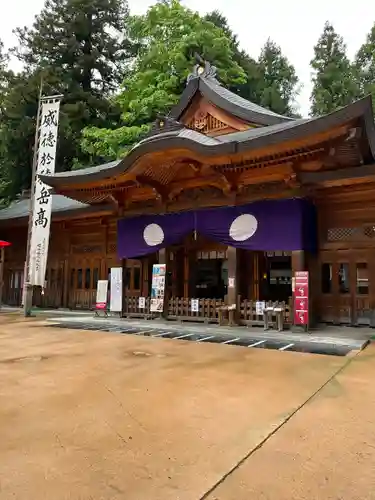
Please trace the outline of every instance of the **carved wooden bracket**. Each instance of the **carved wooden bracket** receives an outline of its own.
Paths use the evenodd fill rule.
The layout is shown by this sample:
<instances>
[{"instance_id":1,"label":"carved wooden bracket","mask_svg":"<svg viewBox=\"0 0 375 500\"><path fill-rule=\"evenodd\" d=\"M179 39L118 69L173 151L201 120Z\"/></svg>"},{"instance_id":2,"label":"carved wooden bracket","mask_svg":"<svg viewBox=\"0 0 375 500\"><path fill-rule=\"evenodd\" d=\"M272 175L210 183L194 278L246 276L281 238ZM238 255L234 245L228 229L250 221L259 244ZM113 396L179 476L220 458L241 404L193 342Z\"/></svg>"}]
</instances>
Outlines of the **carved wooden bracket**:
<instances>
[{"instance_id":1,"label":"carved wooden bracket","mask_svg":"<svg viewBox=\"0 0 375 500\"><path fill-rule=\"evenodd\" d=\"M207 186L214 187L220 190L225 194L232 192L232 184L228 180L225 175L218 173L212 173L214 174L204 177L197 177L183 181L182 181L177 184L173 183L170 188L168 199L171 200L178 196L182 191L197 188L203 187Z\"/></svg>"},{"instance_id":2,"label":"carved wooden bracket","mask_svg":"<svg viewBox=\"0 0 375 500\"><path fill-rule=\"evenodd\" d=\"M289 175L284 178L284 181L287 187L293 189L297 188L297 189L301 187L301 183L298 178L297 174L295 172Z\"/></svg>"},{"instance_id":3,"label":"carved wooden bracket","mask_svg":"<svg viewBox=\"0 0 375 500\"><path fill-rule=\"evenodd\" d=\"M150 187L154 190L157 199L161 200L165 200L168 199L169 193L166 187L157 181L146 176L140 175L139 174L136 178L137 182L142 185Z\"/></svg>"}]
</instances>

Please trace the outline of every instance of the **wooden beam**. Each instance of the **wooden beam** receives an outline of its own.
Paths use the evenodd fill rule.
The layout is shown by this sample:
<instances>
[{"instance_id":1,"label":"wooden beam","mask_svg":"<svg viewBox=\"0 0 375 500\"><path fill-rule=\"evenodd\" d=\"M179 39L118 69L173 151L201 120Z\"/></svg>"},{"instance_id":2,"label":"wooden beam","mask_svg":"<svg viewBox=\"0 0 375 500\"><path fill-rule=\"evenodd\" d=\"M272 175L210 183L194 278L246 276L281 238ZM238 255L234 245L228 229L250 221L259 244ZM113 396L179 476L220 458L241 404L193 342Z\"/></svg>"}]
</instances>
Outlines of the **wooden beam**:
<instances>
[{"instance_id":1,"label":"wooden beam","mask_svg":"<svg viewBox=\"0 0 375 500\"><path fill-rule=\"evenodd\" d=\"M177 183L171 183L169 186L169 195L168 197L170 201L174 198L184 190L193 189L198 187L209 186L216 187L224 192L222 193L230 192L231 188L231 185L224 175L219 173L204 177L196 177L182 181L182 180Z\"/></svg>"},{"instance_id":2,"label":"wooden beam","mask_svg":"<svg viewBox=\"0 0 375 500\"><path fill-rule=\"evenodd\" d=\"M326 186L331 186L344 184L350 181L364 182L368 180L374 180L375 176L375 164L366 165L319 172L301 172L299 176L302 184L322 184Z\"/></svg>"}]
</instances>

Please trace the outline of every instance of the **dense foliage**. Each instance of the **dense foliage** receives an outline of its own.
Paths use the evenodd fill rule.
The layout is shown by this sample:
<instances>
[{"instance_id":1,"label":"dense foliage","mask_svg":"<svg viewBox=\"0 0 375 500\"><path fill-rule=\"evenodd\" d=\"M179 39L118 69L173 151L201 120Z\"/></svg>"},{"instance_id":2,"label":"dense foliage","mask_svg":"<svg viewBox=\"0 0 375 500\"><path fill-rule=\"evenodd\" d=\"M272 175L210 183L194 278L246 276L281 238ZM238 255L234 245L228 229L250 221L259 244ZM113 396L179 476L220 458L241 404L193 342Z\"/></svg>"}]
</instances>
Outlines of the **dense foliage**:
<instances>
[{"instance_id":1,"label":"dense foliage","mask_svg":"<svg viewBox=\"0 0 375 500\"><path fill-rule=\"evenodd\" d=\"M23 64L24 69L21 74L14 76L2 100L2 139L5 149L1 155L1 169L8 172L8 195L12 197L22 189L29 186L31 169L39 88L43 79L43 94L63 94L59 132L59 144L56 169L69 170L74 163L87 164L91 159L81 148L81 130L89 125L108 127L117 127L120 120L120 110L111 97L121 83L124 67L132 54L126 35L127 6L123 0L48 0L31 28L15 29L19 42L13 53Z\"/></svg>"},{"instance_id":2,"label":"dense foliage","mask_svg":"<svg viewBox=\"0 0 375 500\"><path fill-rule=\"evenodd\" d=\"M268 38L258 58L241 49L238 40L222 13L215 11L203 16L184 7L179 0L160 0L142 16L130 16L126 0L48 0L31 27L17 28L18 45L11 50L11 56L19 59L23 65L22 71L16 74L10 70L9 57L0 40L0 198L2 204L30 185L38 95L42 79L44 95L63 93L56 170L79 168L123 156L139 140L146 134L156 116L167 112L178 100L186 84L186 79L195 63L194 54L198 53L217 67L219 80L232 91L255 103L269 108L277 113L295 116L299 82L294 68L276 43ZM311 65L313 72L313 91L311 97L311 114L315 116L330 112L366 94L375 92L375 25L352 63L348 58L344 41L327 22L315 48Z\"/></svg>"},{"instance_id":3,"label":"dense foliage","mask_svg":"<svg viewBox=\"0 0 375 500\"><path fill-rule=\"evenodd\" d=\"M313 77L313 87L311 99L311 115L317 116L331 112L338 108L351 103L359 94L357 81L354 68L346 54L346 46L341 36L336 33L332 25L327 22L324 27L323 32L314 48L314 57L311 62L311 66L314 72Z\"/></svg>"}]
</instances>

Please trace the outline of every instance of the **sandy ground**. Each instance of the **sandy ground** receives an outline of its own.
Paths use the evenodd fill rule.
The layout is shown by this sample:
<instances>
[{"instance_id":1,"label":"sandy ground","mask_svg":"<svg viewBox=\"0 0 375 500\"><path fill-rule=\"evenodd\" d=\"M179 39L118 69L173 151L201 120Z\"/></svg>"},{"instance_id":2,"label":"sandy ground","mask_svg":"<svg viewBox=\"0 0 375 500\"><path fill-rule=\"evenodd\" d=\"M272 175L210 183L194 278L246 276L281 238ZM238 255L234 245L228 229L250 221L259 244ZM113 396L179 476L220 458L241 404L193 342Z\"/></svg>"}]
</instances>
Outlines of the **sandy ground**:
<instances>
[{"instance_id":1,"label":"sandy ground","mask_svg":"<svg viewBox=\"0 0 375 500\"><path fill-rule=\"evenodd\" d=\"M258 450L253 453L238 469L231 474L206 498L210 500L303 500L375 500L375 346L372 345L360 354L348 365L287 423Z\"/></svg>"},{"instance_id":2,"label":"sandy ground","mask_svg":"<svg viewBox=\"0 0 375 500\"><path fill-rule=\"evenodd\" d=\"M375 458L374 427L375 393L373 389L375 350L367 350L353 361L344 358L208 344L52 328L37 320L21 321L17 316L0 315L0 499L148 500L251 499L357 499L375 498L370 471L374 469ZM251 451L275 431L258 451ZM319 395L309 401L318 390ZM248 459L236 467L249 454ZM333 377L332 381L319 391Z\"/></svg>"}]
</instances>

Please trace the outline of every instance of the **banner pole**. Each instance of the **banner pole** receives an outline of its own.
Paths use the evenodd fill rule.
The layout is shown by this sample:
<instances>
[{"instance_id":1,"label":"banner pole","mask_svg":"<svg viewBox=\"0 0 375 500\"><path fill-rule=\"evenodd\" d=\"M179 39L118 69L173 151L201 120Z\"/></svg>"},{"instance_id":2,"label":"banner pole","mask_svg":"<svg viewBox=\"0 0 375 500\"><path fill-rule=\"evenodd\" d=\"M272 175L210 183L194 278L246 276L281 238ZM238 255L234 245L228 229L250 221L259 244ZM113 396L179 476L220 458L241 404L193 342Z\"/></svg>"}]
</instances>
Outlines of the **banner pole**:
<instances>
[{"instance_id":1,"label":"banner pole","mask_svg":"<svg viewBox=\"0 0 375 500\"><path fill-rule=\"evenodd\" d=\"M36 173L38 154L39 132L41 116L41 106L43 90L43 75L42 73L40 82L38 104L36 127L34 142L34 146L32 166L31 191L30 198L30 203L28 225L27 240L25 274L24 278L23 307L24 317L28 317L31 316L33 293L33 287L30 283L30 255L31 239L33 219L34 203L35 191Z\"/></svg>"}]
</instances>

